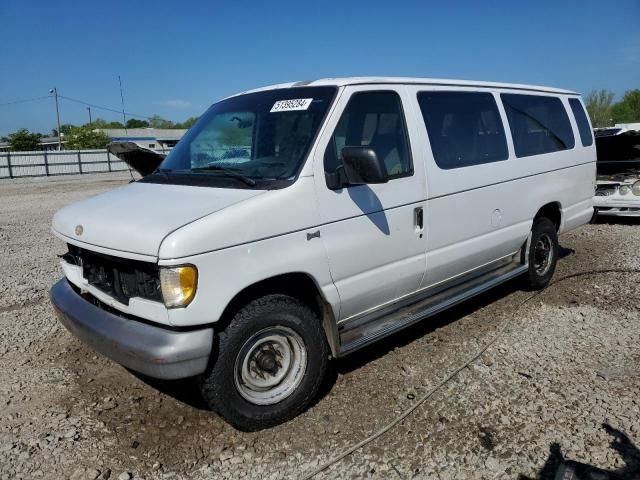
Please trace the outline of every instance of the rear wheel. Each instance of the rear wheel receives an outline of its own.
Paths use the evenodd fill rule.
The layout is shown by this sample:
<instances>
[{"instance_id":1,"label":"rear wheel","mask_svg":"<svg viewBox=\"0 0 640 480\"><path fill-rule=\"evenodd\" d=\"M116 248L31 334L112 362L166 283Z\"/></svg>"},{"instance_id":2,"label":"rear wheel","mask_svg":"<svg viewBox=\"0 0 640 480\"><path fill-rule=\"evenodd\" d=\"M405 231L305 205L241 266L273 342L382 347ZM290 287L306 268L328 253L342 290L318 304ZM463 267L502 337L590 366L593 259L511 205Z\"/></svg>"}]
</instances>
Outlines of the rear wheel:
<instances>
[{"instance_id":1,"label":"rear wheel","mask_svg":"<svg viewBox=\"0 0 640 480\"><path fill-rule=\"evenodd\" d=\"M554 273L558 257L559 251L558 237L554 223L546 217L535 218L531 233L531 240L529 248L528 262L529 268L526 275L526 286L531 289L537 290L546 287L549 283Z\"/></svg>"},{"instance_id":2,"label":"rear wheel","mask_svg":"<svg viewBox=\"0 0 640 480\"><path fill-rule=\"evenodd\" d=\"M326 370L329 352L320 321L309 307L295 298L283 295L269 295L251 302L240 310L231 321L228 327L219 334L218 354L209 372L201 378L201 391L206 402L227 421L241 430L252 431L273 426L293 418L305 409L316 395Z\"/></svg>"}]
</instances>

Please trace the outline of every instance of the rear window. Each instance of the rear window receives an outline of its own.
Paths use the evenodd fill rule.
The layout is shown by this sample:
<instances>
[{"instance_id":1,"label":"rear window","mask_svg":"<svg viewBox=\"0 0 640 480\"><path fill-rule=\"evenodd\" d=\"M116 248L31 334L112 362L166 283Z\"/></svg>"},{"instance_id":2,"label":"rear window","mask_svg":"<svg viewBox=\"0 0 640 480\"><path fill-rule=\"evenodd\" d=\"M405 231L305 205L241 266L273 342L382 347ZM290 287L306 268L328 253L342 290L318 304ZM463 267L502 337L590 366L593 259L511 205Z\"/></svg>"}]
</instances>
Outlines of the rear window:
<instances>
[{"instance_id":1,"label":"rear window","mask_svg":"<svg viewBox=\"0 0 640 480\"><path fill-rule=\"evenodd\" d=\"M516 94L500 94L506 111L514 144L515 152L517 157L525 157L570 149L574 147L575 142L568 115L560 99L556 97Z\"/></svg>"},{"instance_id":2,"label":"rear window","mask_svg":"<svg viewBox=\"0 0 640 480\"><path fill-rule=\"evenodd\" d=\"M570 98L569 103L576 121L581 141L583 146L589 146L593 144L593 138L592 133L587 116L581 103L577 98Z\"/></svg>"},{"instance_id":3,"label":"rear window","mask_svg":"<svg viewBox=\"0 0 640 480\"><path fill-rule=\"evenodd\" d=\"M509 157L504 129L494 97L491 93L479 92L460 92L438 91L436 92L418 92L418 100L428 134L436 164L442 169L451 169L505 160Z\"/></svg>"}]
</instances>

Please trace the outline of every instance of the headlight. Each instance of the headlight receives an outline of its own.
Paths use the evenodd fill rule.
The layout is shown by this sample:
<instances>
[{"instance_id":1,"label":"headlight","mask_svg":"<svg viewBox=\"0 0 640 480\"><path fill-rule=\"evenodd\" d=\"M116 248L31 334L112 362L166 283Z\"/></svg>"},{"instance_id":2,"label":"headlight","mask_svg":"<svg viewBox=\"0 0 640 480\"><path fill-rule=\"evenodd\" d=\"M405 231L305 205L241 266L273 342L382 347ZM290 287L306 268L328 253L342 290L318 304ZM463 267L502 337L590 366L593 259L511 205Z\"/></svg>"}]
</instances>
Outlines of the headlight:
<instances>
[{"instance_id":1,"label":"headlight","mask_svg":"<svg viewBox=\"0 0 640 480\"><path fill-rule=\"evenodd\" d=\"M195 295L197 284L197 270L195 266L191 265L173 267L160 267L160 282L163 299L166 307L170 308L181 307L185 307L191 302Z\"/></svg>"},{"instance_id":2,"label":"headlight","mask_svg":"<svg viewBox=\"0 0 640 480\"><path fill-rule=\"evenodd\" d=\"M640 180L637 180L632 186L631 190L634 195L639 196L640 196Z\"/></svg>"},{"instance_id":3,"label":"headlight","mask_svg":"<svg viewBox=\"0 0 640 480\"><path fill-rule=\"evenodd\" d=\"M619 192L621 195L625 195L629 193L631 189L630 188L628 185L623 185L619 187Z\"/></svg>"}]
</instances>

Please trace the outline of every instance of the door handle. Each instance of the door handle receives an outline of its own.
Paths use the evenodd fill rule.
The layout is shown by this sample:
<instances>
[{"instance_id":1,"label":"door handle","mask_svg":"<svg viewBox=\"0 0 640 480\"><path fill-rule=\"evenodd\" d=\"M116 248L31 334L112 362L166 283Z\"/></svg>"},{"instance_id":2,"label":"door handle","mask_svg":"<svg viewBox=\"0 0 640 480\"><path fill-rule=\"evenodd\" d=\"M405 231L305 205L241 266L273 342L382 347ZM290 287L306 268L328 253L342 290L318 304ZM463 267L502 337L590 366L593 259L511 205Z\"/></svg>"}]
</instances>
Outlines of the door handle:
<instances>
[{"instance_id":1,"label":"door handle","mask_svg":"<svg viewBox=\"0 0 640 480\"><path fill-rule=\"evenodd\" d=\"M424 218L423 207L416 207L414 210L414 222L415 230L418 232L422 231L424 227Z\"/></svg>"}]
</instances>

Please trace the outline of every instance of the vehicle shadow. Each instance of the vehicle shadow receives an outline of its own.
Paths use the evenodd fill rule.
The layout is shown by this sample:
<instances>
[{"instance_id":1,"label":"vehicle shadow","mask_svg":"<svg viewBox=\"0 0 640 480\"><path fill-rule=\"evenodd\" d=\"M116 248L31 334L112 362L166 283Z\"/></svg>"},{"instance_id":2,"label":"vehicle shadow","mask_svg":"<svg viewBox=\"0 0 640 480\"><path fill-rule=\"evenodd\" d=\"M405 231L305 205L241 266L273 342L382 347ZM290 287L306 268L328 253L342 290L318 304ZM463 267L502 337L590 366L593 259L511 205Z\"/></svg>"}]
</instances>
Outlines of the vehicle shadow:
<instances>
[{"instance_id":1,"label":"vehicle shadow","mask_svg":"<svg viewBox=\"0 0 640 480\"><path fill-rule=\"evenodd\" d=\"M499 299L518 291L520 283L516 280L498 286L493 289L432 317L416 324L336 361L329 362L328 370L317 395L310 406L314 406L324 398L332 389L337 380L338 375L352 372L385 355L396 348L404 346L440 328L457 321ZM130 374L158 391L198 410L210 410L200 394L196 378L191 378L180 380L158 380L130 370Z\"/></svg>"},{"instance_id":2,"label":"vehicle shadow","mask_svg":"<svg viewBox=\"0 0 640 480\"><path fill-rule=\"evenodd\" d=\"M568 256L575 254L575 250L571 248L567 248L560 246L559 247L559 258L562 259Z\"/></svg>"},{"instance_id":3,"label":"vehicle shadow","mask_svg":"<svg viewBox=\"0 0 640 480\"><path fill-rule=\"evenodd\" d=\"M429 318L351 354L343 358L330 362L327 373L320 387L318 394L312 402L311 407L321 401L332 389L336 382L339 375L343 375L359 369L371 362L384 356L393 350L407 345L422 337L431 333L438 329L455 322L499 300L520 290L521 286L519 279L514 279ZM181 402L200 410L208 410L208 406L201 397L196 379L190 379L167 381L151 378L132 371L133 375L153 388ZM564 258L575 253L573 249L561 247L559 254L560 258Z\"/></svg>"},{"instance_id":4,"label":"vehicle shadow","mask_svg":"<svg viewBox=\"0 0 640 480\"><path fill-rule=\"evenodd\" d=\"M189 378L178 380L163 380L152 378L131 370L128 370L132 375L152 388L172 398L197 410L203 410L208 411L210 409L200 393L197 379L193 378Z\"/></svg>"},{"instance_id":5,"label":"vehicle shadow","mask_svg":"<svg viewBox=\"0 0 640 480\"><path fill-rule=\"evenodd\" d=\"M522 284L521 279L518 278L497 286L492 289L412 326L393 334L388 337L336 361L330 364L330 371L327 376L316 401L320 401L331 389L340 374L346 374L356 370L377 359L381 358L394 349L407 345L420 338L433 332L438 329L455 322L509 295L521 290ZM559 247L559 258L562 259L575 254L575 249Z\"/></svg>"},{"instance_id":6,"label":"vehicle shadow","mask_svg":"<svg viewBox=\"0 0 640 480\"><path fill-rule=\"evenodd\" d=\"M436 315L378 341L335 362L338 373L343 374L356 370L397 348L405 346L420 338L425 336L444 326L454 323L494 302L519 290L521 286L517 278L516 280L502 284L490 290L457 305Z\"/></svg>"},{"instance_id":7,"label":"vehicle shadow","mask_svg":"<svg viewBox=\"0 0 640 480\"><path fill-rule=\"evenodd\" d=\"M624 463L624 467L614 470L607 470L588 464L572 460L567 460L562 453L560 445L556 443L550 444L550 453L544 465L539 471L537 476L533 478L522 475L518 476L519 480L629 480L640 479L640 451L625 433L605 423L601 427L614 438L609 446L620 455Z\"/></svg>"},{"instance_id":8,"label":"vehicle shadow","mask_svg":"<svg viewBox=\"0 0 640 480\"><path fill-rule=\"evenodd\" d=\"M386 236L390 235L390 229L384 208L379 198L373 190L367 185L360 185L356 187L351 187L346 189L348 194L352 200L370 221Z\"/></svg>"}]
</instances>

